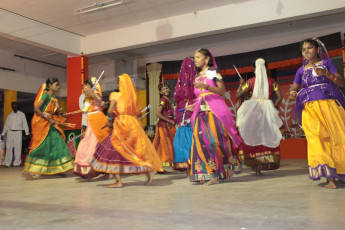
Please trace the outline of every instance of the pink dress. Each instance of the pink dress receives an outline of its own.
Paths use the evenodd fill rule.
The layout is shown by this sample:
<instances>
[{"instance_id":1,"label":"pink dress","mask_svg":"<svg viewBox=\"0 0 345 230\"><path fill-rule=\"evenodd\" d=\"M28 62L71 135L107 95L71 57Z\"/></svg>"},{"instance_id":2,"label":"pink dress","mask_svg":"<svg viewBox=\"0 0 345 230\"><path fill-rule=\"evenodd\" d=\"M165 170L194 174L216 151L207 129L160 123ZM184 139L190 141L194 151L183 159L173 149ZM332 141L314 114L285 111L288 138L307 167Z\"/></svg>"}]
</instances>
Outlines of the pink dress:
<instances>
[{"instance_id":1,"label":"pink dress","mask_svg":"<svg viewBox=\"0 0 345 230\"><path fill-rule=\"evenodd\" d=\"M88 111L87 116L88 124L86 129L84 138L80 141L75 158L74 167L74 173L82 177L93 177L98 175L99 173L94 171L91 167L88 160L92 157L96 150L97 145L100 143L109 135L110 131L108 127L106 127L108 120L102 111L104 109L94 100Z\"/></svg>"}]
</instances>

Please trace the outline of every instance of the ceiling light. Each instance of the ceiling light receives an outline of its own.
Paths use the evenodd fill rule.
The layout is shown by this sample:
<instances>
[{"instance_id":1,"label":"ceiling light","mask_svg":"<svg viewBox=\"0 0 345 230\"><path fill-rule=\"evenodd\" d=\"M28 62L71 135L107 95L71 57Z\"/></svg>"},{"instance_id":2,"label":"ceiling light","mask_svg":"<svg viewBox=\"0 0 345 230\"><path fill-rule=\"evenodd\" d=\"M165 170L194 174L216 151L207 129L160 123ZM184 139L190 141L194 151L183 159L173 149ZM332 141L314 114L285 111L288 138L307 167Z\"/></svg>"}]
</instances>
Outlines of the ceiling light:
<instances>
[{"instance_id":1,"label":"ceiling light","mask_svg":"<svg viewBox=\"0 0 345 230\"><path fill-rule=\"evenodd\" d=\"M110 1L109 1L101 3L95 3L92 5L79 9L74 10L74 15L82 14L87 13L94 12L99 10L103 10L107 8L112 7L118 6L124 3L124 1L122 0L112 0Z\"/></svg>"}]
</instances>

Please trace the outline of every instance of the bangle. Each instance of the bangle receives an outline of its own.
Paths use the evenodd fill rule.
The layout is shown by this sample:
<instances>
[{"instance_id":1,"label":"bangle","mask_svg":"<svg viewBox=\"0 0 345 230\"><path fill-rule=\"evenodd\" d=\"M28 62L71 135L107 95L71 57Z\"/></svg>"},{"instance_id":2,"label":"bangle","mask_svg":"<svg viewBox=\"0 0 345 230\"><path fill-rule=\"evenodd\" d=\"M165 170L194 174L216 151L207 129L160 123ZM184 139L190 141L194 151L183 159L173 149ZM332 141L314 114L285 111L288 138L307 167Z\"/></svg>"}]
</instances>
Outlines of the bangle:
<instances>
[{"instance_id":1,"label":"bangle","mask_svg":"<svg viewBox=\"0 0 345 230\"><path fill-rule=\"evenodd\" d=\"M210 89L209 88L209 85L207 85L206 90Z\"/></svg>"},{"instance_id":2,"label":"bangle","mask_svg":"<svg viewBox=\"0 0 345 230\"><path fill-rule=\"evenodd\" d=\"M331 81L334 83L337 79L337 76L334 74L331 75L332 77Z\"/></svg>"},{"instance_id":3,"label":"bangle","mask_svg":"<svg viewBox=\"0 0 345 230\"><path fill-rule=\"evenodd\" d=\"M336 75L332 73L327 70L326 69L326 73L325 76L333 82L335 82L337 78L337 76Z\"/></svg>"},{"instance_id":4,"label":"bangle","mask_svg":"<svg viewBox=\"0 0 345 230\"><path fill-rule=\"evenodd\" d=\"M109 121L113 120L113 118L112 118L107 115L108 116L106 116Z\"/></svg>"}]
</instances>

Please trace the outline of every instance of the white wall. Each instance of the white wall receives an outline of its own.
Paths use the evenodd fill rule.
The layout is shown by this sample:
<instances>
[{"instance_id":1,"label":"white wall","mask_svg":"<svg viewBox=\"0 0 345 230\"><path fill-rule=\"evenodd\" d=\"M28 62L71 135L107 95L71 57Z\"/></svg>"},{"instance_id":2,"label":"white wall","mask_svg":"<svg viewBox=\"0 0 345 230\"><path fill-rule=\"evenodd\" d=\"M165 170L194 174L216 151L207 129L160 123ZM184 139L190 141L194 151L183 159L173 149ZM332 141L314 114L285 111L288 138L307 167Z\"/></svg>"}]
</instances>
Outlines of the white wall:
<instances>
[{"instance_id":1,"label":"white wall","mask_svg":"<svg viewBox=\"0 0 345 230\"><path fill-rule=\"evenodd\" d=\"M89 64L88 69L89 73L89 77L93 76L98 78L103 70L105 71L105 72L100 82L101 86L103 92L109 91L113 91L115 88L115 61L106 61L104 62Z\"/></svg>"},{"instance_id":2,"label":"white wall","mask_svg":"<svg viewBox=\"0 0 345 230\"><path fill-rule=\"evenodd\" d=\"M81 38L81 46L84 53L88 55L112 51L121 51L127 49L135 48L181 40L195 38L202 36L243 30L256 27L282 23L296 20L307 19L312 17L329 15L344 11L345 5L345 0L334 0L330 1L318 0L256 0L254 1L244 1L240 3L232 4L230 0L228 5L196 12L192 12L185 14L158 20L145 22L135 25L123 28L119 28L101 33L89 35L85 37Z\"/></svg>"},{"instance_id":3,"label":"white wall","mask_svg":"<svg viewBox=\"0 0 345 230\"><path fill-rule=\"evenodd\" d=\"M16 72L0 70L0 81L1 83L0 88L3 89L14 90L31 93L36 93L39 87L45 82L47 78L51 77L55 77L60 79L61 83L61 87L60 96L66 96L66 78L66 69L30 60L15 57L13 52L5 50L0 50L0 66L3 67L12 69Z\"/></svg>"},{"instance_id":4,"label":"white wall","mask_svg":"<svg viewBox=\"0 0 345 230\"><path fill-rule=\"evenodd\" d=\"M131 77L136 76L136 82L135 82L137 90L146 89L146 83L144 78L145 76L145 72L143 73L142 63L138 63L138 60L129 60L123 61L119 60L117 61L111 60L113 61L107 61L96 63L89 64L88 69L89 67L89 77L94 76L98 78L103 70L106 72L102 78L101 83L101 87L103 92L108 92L113 91L118 88L117 81L117 77L122 74L125 73L129 74Z\"/></svg>"},{"instance_id":5,"label":"white wall","mask_svg":"<svg viewBox=\"0 0 345 230\"><path fill-rule=\"evenodd\" d=\"M22 42L28 44L51 50L55 52L62 53L73 56L81 53L81 44L80 40L81 36L44 24L10 12L2 9L0 9L0 16L1 20L0 27L0 33L8 37Z\"/></svg>"},{"instance_id":6,"label":"white wall","mask_svg":"<svg viewBox=\"0 0 345 230\"><path fill-rule=\"evenodd\" d=\"M345 26L333 27L330 26L330 28L324 28L316 27L311 30L306 29L304 30L287 30L286 32L274 34L275 33L268 33L264 36L257 36L254 32L249 36L245 39L239 40L229 40L227 44L214 44L211 39L208 45L205 45L204 48L208 48L217 56L222 56L242 53L265 49L268 48L276 47L288 44L299 42L306 38L313 37L318 37L338 32L341 32L342 40L344 41ZM186 57L194 55L195 50L202 47L197 46L191 47L171 53L158 55L152 55L147 57L143 59L146 63L150 63L163 61L182 60Z\"/></svg>"}]
</instances>

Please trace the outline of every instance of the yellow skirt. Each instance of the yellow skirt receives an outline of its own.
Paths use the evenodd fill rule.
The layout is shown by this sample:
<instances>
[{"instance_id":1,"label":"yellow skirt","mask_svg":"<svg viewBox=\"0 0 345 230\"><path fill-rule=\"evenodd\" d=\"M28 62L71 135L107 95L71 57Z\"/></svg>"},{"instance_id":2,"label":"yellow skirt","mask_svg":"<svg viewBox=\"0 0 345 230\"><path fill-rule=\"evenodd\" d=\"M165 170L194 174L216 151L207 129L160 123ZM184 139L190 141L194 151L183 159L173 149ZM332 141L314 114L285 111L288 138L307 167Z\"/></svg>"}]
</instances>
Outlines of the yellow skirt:
<instances>
[{"instance_id":1,"label":"yellow skirt","mask_svg":"<svg viewBox=\"0 0 345 230\"><path fill-rule=\"evenodd\" d=\"M318 101L307 102L302 114L302 124L308 143L308 156L309 174L311 179L318 180L323 176L329 178L334 178L345 182L345 109L335 100L320 100Z\"/></svg>"},{"instance_id":2,"label":"yellow skirt","mask_svg":"<svg viewBox=\"0 0 345 230\"><path fill-rule=\"evenodd\" d=\"M156 131L155 137L153 141L153 144L158 154L160 159L162 162L163 166L173 166L174 158L174 152L173 143L176 130L175 126L163 127L157 126Z\"/></svg>"}]
</instances>

